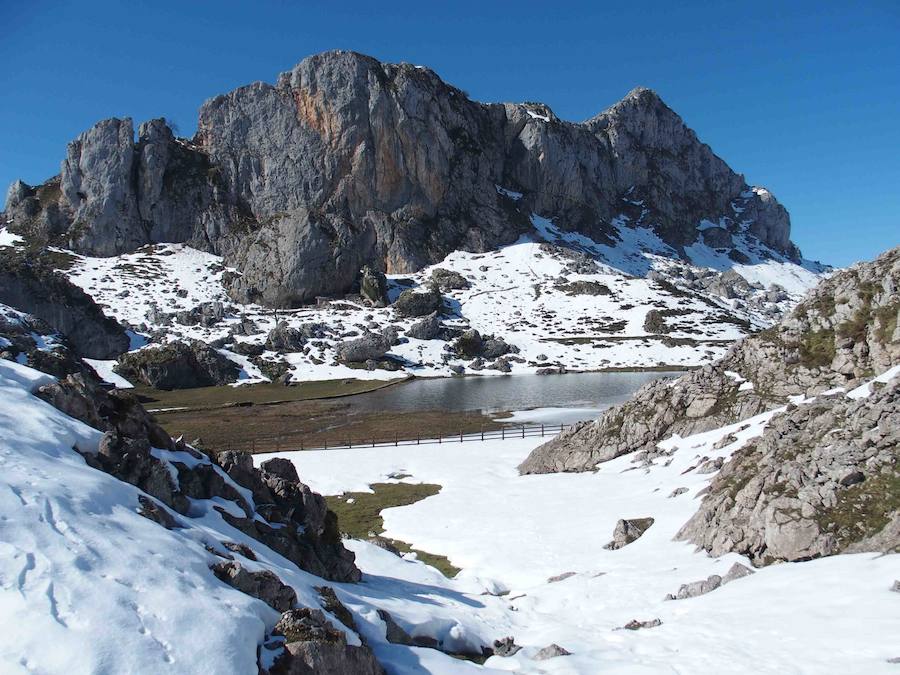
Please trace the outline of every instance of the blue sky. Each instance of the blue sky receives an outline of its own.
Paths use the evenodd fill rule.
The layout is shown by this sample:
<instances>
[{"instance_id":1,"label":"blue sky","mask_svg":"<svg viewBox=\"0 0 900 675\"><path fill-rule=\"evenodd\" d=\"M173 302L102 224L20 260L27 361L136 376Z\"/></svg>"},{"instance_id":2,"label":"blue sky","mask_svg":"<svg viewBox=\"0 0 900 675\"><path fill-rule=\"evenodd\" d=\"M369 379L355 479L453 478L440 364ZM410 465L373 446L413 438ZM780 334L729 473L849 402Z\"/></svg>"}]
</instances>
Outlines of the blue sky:
<instances>
[{"instance_id":1,"label":"blue sky","mask_svg":"<svg viewBox=\"0 0 900 675\"><path fill-rule=\"evenodd\" d=\"M580 121L607 107L638 85L653 87L720 156L752 183L768 186L792 214L794 240L808 257L839 265L870 258L900 240L900 2L658 2L633 3L565 2L309 2L155 2L0 0L0 93L0 186L20 177L34 184L58 172L66 143L102 117L132 116L137 122L162 115L177 122L183 135L193 134L197 110L203 99L255 80L269 81L309 54L333 48L355 49L384 60L426 64L447 80L483 101L544 100L561 118Z\"/></svg>"}]
</instances>

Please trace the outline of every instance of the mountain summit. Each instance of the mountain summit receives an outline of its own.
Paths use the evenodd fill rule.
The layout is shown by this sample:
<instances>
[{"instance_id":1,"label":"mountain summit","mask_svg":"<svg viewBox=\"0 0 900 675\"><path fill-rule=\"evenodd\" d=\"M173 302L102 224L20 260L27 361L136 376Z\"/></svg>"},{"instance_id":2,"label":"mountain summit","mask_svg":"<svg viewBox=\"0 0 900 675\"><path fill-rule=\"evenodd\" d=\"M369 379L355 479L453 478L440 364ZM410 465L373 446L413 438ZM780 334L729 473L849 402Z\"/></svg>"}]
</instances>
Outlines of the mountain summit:
<instances>
[{"instance_id":1,"label":"mountain summit","mask_svg":"<svg viewBox=\"0 0 900 675\"><path fill-rule=\"evenodd\" d=\"M35 188L17 180L9 190L5 212L11 229L36 242L59 244L81 253L108 256L131 252L148 243L181 242L220 255L242 273L230 280L230 294L238 301L292 307L320 296L344 293L356 283L361 266L368 264L389 273L410 273L439 261L454 250L486 251L511 242L532 229L532 214L552 221L560 230L581 233L613 246L620 240L616 222L651 228L671 249L672 256L691 260L684 248L700 241L746 263L747 245L736 246L738 236L759 256L799 260L799 250L791 243L789 215L768 191L748 187L652 90L637 88L609 109L582 124L561 121L541 104L481 104L442 80L432 70L407 64L386 64L352 51L332 51L308 57L272 84L257 82L208 100L200 109L197 135L191 140L177 138L163 118L141 124L136 143L131 119L104 119L68 145L60 174Z\"/></svg>"}]
</instances>

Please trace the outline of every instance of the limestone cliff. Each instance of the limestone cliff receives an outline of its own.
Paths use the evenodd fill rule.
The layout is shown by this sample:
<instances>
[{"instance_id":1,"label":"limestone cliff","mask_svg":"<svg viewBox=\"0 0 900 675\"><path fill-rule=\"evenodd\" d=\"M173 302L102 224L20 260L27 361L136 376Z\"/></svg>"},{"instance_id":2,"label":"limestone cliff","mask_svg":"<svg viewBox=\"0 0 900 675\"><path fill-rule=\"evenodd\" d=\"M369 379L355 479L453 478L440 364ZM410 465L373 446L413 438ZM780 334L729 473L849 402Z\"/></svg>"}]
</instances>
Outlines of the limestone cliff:
<instances>
[{"instance_id":1,"label":"limestone cliff","mask_svg":"<svg viewBox=\"0 0 900 675\"><path fill-rule=\"evenodd\" d=\"M436 262L454 250L484 251L511 241L530 228L529 215L536 213L564 228L615 244L614 218L627 211L655 229L676 251L701 236L728 250L733 234L747 232L757 239L760 249L796 258L787 212L765 190L752 190L649 89L636 89L614 106L582 124L562 121L541 104L481 104L428 69L407 64L384 64L355 52L335 51L309 57L271 84L258 82L207 101L200 109L198 131L193 140L177 139L163 119L142 124L135 143L131 119L102 121L69 144L60 175L35 188L16 181L8 192L6 212L13 229L38 242L54 242L84 253L114 255L156 242L182 242L223 255L244 273L233 282L234 298L286 307L350 289L364 263L389 272L407 273Z\"/></svg>"}]
</instances>

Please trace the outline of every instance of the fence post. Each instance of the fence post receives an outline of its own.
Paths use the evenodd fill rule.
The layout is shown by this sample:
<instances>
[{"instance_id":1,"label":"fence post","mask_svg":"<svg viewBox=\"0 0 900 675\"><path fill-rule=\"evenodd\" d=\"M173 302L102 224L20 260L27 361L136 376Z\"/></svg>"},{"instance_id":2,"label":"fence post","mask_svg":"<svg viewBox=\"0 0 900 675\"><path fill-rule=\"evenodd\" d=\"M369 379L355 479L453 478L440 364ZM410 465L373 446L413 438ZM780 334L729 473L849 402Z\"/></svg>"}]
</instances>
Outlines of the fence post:
<instances>
[{"instance_id":1,"label":"fence post","mask_svg":"<svg viewBox=\"0 0 900 675\"><path fill-rule=\"evenodd\" d=\"M484 429L482 424L481 429L481 441L484 441Z\"/></svg>"},{"instance_id":2,"label":"fence post","mask_svg":"<svg viewBox=\"0 0 900 675\"><path fill-rule=\"evenodd\" d=\"M375 441L374 436L372 439L372 447L374 448L376 444Z\"/></svg>"},{"instance_id":3,"label":"fence post","mask_svg":"<svg viewBox=\"0 0 900 675\"><path fill-rule=\"evenodd\" d=\"M501 427L501 440L505 440L505 427Z\"/></svg>"},{"instance_id":4,"label":"fence post","mask_svg":"<svg viewBox=\"0 0 900 675\"><path fill-rule=\"evenodd\" d=\"M420 443L420 432L417 431L417 433L416 444L419 445Z\"/></svg>"},{"instance_id":5,"label":"fence post","mask_svg":"<svg viewBox=\"0 0 900 675\"><path fill-rule=\"evenodd\" d=\"M544 437L544 425L542 422L541 427L541 437Z\"/></svg>"},{"instance_id":6,"label":"fence post","mask_svg":"<svg viewBox=\"0 0 900 675\"><path fill-rule=\"evenodd\" d=\"M521 430L522 432L522 438L525 438L525 426L523 425Z\"/></svg>"},{"instance_id":7,"label":"fence post","mask_svg":"<svg viewBox=\"0 0 900 675\"><path fill-rule=\"evenodd\" d=\"M327 450L328 448L328 441L327 436L324 440L324 449Z\"/></svg>"},{"instance_id":8,"label":"fence post","mask_svg":"<svg viewBox=\"0 0 900 675\"><path fill-rule=\"evenodd\" d=\"M396 431L395 434L395 446L398 446L398 439Z\"/></svg>"},{"instance_id":9,"label":"fence post","mask_svg":"<svg viewBox=\"0 0 900 675\"><path fill-rule=\"evenodd\" d=\"M348 446L351 450L352 448L352 439L348 437Z\"/></svg>"},{"instance_id":10,"label":"fence post","mask_svg":"<svg viewBox=\"0 0 900 675\"><path fill-rule=\"evenodd\" d=\"M463 431L464 430L460 429L460 441L462 444L463 440Z\"/></svg>"}]
</instances>

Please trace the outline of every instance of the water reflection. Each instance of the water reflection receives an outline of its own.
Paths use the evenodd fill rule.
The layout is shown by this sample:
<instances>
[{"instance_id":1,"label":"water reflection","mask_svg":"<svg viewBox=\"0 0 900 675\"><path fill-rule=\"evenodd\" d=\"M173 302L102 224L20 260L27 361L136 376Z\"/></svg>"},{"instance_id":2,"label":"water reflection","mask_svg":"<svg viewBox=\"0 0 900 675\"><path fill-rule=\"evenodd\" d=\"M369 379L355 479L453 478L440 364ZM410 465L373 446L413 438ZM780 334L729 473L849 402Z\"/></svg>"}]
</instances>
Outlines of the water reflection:
<instances>
[{"instance_id":1,"label":"water reflection","mask_svg":"<svg viewBox=\"0 0 900 675\"><path fill-rule=\"evenodd\" d=\"M350 403L354 412L447 410L452 412L479 410L487 413L550 408L527 420L551 423L569 423L578 419L593 419L598 411L625 400L642 385L652 380L677 376L682 373L664 372L606 372L540 376L527 375L484 377L420 379L367 394L349 397L343 401Z\"/></svg>"}]
</instances>

